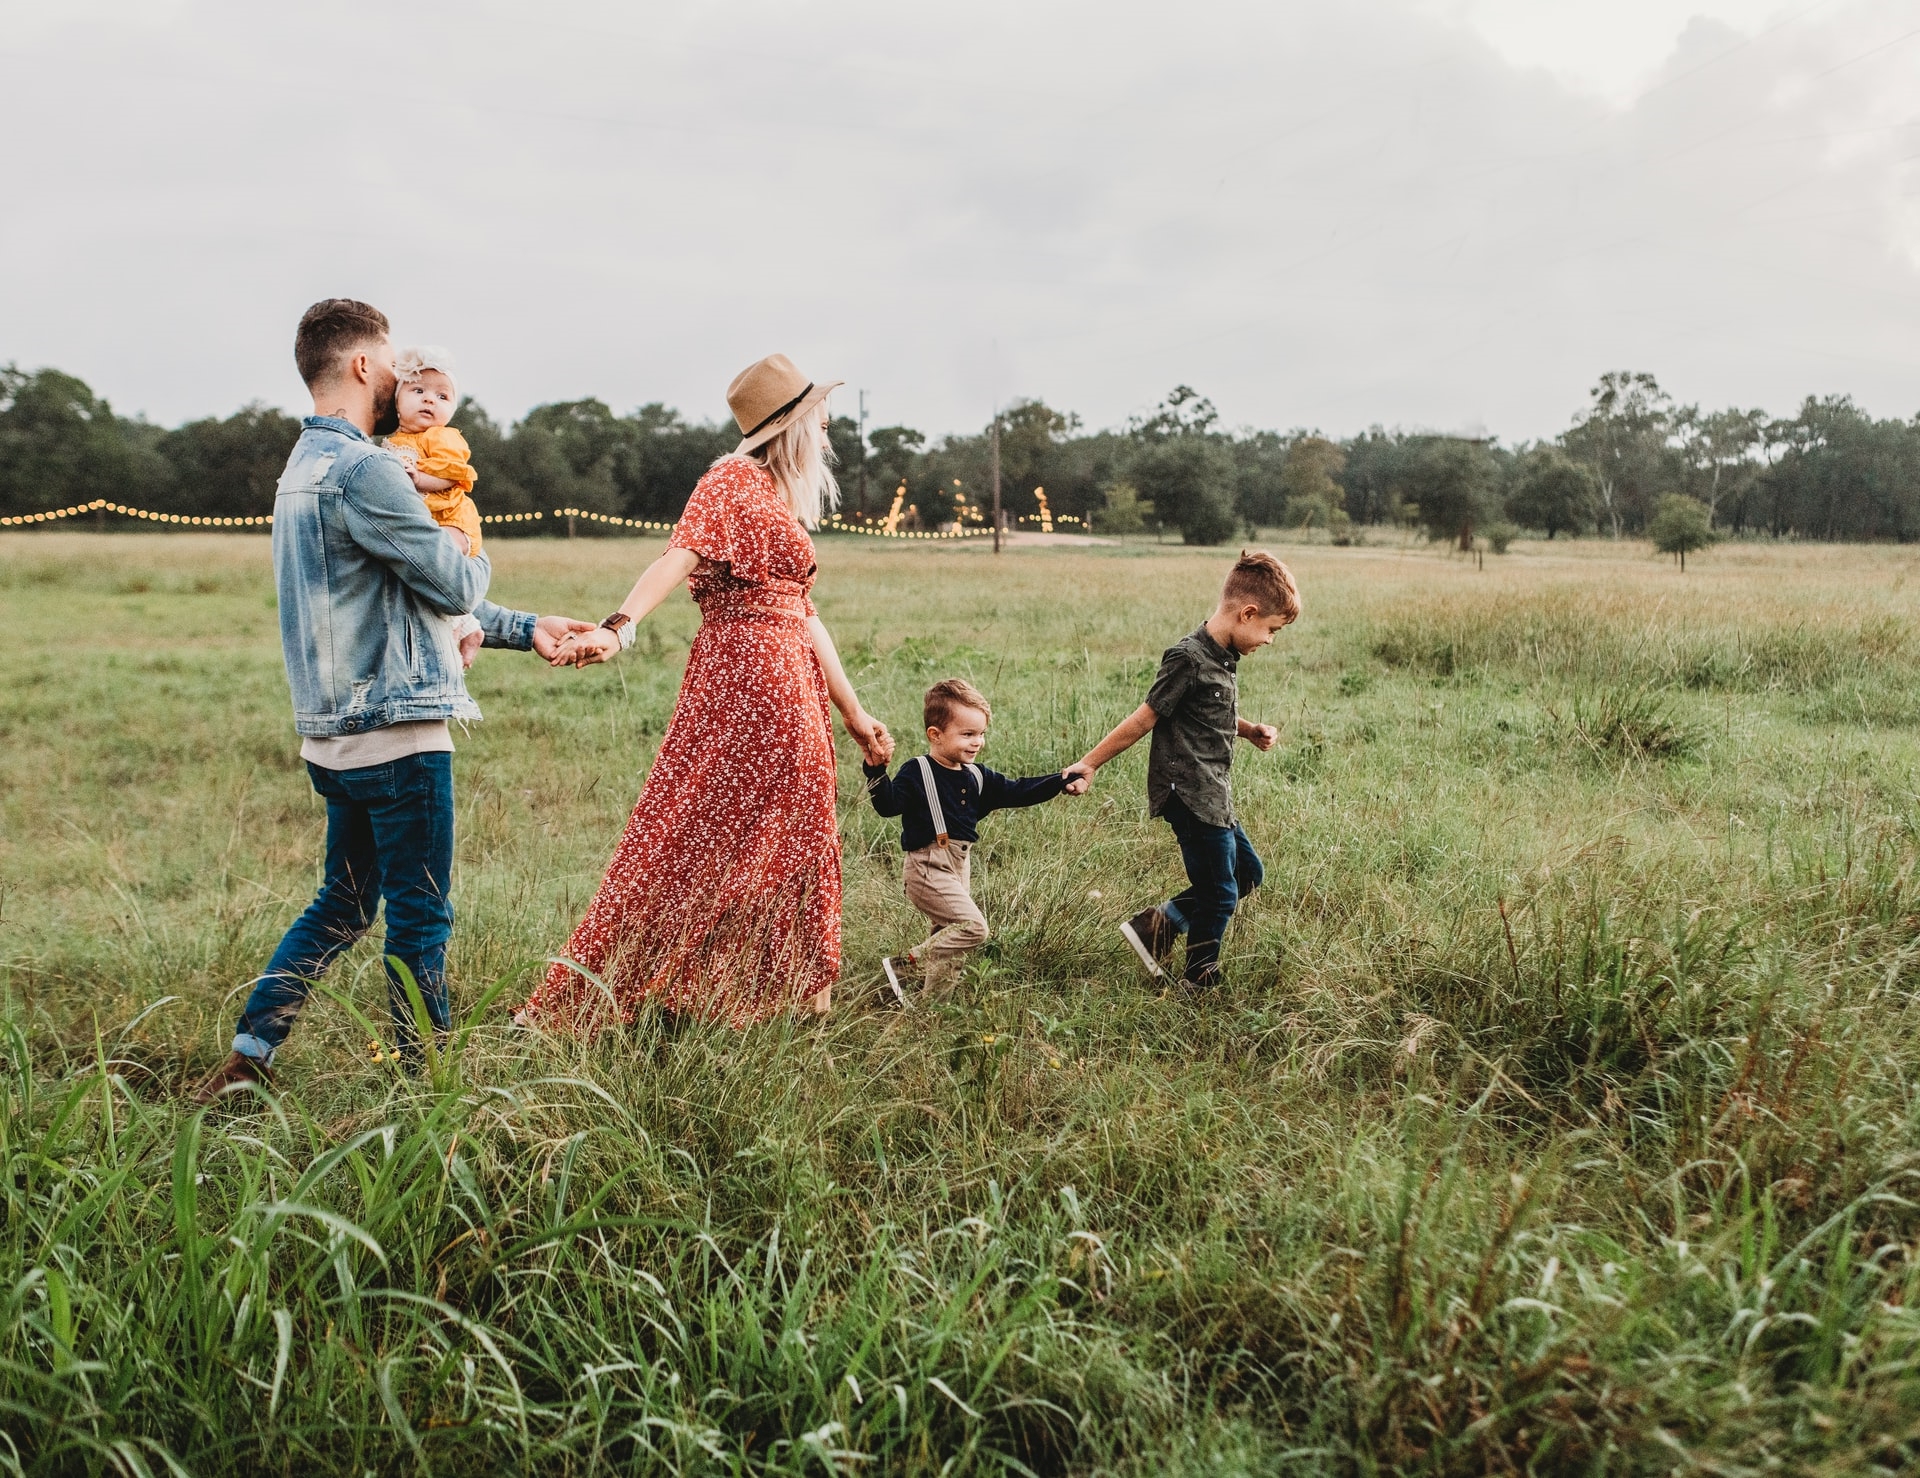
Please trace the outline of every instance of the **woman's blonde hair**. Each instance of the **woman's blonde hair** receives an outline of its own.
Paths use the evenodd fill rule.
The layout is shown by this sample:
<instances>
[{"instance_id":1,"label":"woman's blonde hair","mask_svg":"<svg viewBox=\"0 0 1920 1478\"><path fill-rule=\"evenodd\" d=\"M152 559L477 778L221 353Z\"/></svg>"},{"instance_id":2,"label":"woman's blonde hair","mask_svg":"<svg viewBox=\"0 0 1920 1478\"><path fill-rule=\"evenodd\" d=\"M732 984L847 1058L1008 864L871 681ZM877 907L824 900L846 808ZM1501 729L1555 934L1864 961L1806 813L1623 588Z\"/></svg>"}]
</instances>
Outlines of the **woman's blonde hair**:
<instances>
[{"instance_id":1,"label":"woman's blonde hair","mask_svg":"<svg viewBox=\"0 0 1920 1478\"><path fill-rule=\"evenodd\" d=\"M834 455L829 438L820 428L817 408L811 408L762 446L740 455L770 473L791 513L806 527L817 527L824 513L836 509L840 492L832 470Z\"/></svg>"}]
</instances>

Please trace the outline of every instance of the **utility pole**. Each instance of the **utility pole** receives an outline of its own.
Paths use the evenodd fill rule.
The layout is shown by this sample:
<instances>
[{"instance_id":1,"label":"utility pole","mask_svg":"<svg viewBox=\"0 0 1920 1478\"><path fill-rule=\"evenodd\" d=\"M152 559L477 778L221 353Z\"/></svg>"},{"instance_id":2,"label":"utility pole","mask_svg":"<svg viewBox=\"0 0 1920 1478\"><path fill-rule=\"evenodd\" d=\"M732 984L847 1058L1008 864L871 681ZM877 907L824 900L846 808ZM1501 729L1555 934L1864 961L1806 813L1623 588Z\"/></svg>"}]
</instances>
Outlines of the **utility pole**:
<instances>
[{"instance_id":1,"label":"utility pole","mask_svg":"<svg viewBox=\"0 0 1920 1478\"><path fill-rule=\"evenodd\" d=\"M997 556L1001 551L1001 536L1002 514L998 412L997 405L994 411L991 433L991 463L993 510L993 549Z\"/></svg>"},{"instance_id":2,"label":"utility pole","mask_svg":"<svg viewBox=\"0 0 1920 1478\"><path fill-rule=\"evenodd\" d=\"M867 416L866 402L867 392L861 388L858 392L859 415L858 430L860 456L859 483L857 499L858 510L863 516L866 512L868 463L868 449L865 437L865 427Z\"/></svg>"}]
</instances>

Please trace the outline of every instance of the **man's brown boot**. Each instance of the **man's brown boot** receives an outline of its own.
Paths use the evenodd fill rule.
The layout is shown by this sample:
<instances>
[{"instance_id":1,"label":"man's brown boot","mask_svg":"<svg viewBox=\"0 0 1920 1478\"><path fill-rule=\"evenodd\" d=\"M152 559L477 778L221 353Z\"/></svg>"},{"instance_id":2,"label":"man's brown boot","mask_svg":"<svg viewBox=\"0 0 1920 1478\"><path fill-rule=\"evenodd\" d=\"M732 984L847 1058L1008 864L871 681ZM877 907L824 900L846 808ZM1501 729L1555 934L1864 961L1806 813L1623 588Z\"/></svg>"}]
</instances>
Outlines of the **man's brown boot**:
<instances>
[{"instance_id":1,"label":"man's brown boot","mask_svg":"<svg viewBox=\"0 0 1920 1478\"><path fill-rule=\"evenodd\" d=\"M234 1050L217 1070L201 1083L192 1096L192 1102L197 1105L209 1105L233 1086L244 1083L257 1083L264 1087L271 1087L271 1075L265 1063Z\"/></svg>"}]
</instances>

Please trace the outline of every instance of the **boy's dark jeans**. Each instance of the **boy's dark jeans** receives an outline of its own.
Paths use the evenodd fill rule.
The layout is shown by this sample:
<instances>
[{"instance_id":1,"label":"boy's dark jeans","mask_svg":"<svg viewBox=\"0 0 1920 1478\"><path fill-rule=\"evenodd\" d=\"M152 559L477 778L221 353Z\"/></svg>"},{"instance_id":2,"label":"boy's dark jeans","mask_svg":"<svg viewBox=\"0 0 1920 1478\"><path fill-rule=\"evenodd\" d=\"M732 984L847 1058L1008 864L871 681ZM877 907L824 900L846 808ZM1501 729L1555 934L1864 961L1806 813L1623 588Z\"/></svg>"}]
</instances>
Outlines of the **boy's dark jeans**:
<instances>
[{"instance_id":1,"label":"boy's dark jeans","mask_svg":"<svg viewBox=\"0 0 1920 1478\"><path fill-rule=\"evenodd\" d=\"M1264 879L1264 867L1241 826L1213 826L1199 820L1177 796L1170 798L1161 813L1178 839L1190 886L1161 907L1164 914L1188 938L1183 978L1191 983L1210 984L1217 977L1220 943L1239 900L1257 888Z\"/></svg>"},{"instance_id":2,"label":"boy's dark jeans","mask_svg":"<svg viewBox=\"0 0 1920 1478\"><path fill-rule=\"evenodd\" d=\"M337 772L308 763L314 789L327 801L328 824L323 880L315 899L284 936L262 976L255 983L237 1027L232 1050L268 1062L288 1034L315 980L369 929L382 898L386 906L385 954L397 957L413 975L437 1033L450 1025L444 959L453 921L449 892L453 848L454 814L451 753L429 752L404 757L387 764ZM388 960L389 993L398 1043L408 1061L419 1058L413 1012L394 966Z\"/></svg>"}]
</instances>

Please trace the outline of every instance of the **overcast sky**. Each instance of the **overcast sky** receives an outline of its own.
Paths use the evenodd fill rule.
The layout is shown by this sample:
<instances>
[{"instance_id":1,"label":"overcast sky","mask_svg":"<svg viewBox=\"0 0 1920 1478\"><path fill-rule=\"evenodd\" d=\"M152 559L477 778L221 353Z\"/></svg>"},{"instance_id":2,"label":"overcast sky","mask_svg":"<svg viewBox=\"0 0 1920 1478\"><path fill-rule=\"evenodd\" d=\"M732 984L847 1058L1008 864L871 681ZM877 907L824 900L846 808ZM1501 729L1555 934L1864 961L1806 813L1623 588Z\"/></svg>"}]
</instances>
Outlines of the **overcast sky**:
<instances>
[{"instance_id":1,"label":"overcast sky","mask_svg":"<svg viewBox=\"0 0 1920 1478\"><path fill-rule=\"evenodd\" d=\"M1185 381L1213 398L1230 425L1485 427L1510 440L1558 432L1606 368L1650 369L1682 400L1790 411L1806 393L1849 392L1880 416L1920 412L1920 0L1113 0L924 6L847 0L271 5L172 0L0 1L0 360L77 372L121 409L168 423L260 400L305 409L289 346L299 311L320 295L362 296L389 312L399 337L453 348L467 389L500 418L542 401L597 395L623 411L650 399L718 417L733 372L776 348L814 375L868 388L870 421L942 432L980 426L996 400L1031 395L1111 426Z\"/></svg>"}]
</instances>

